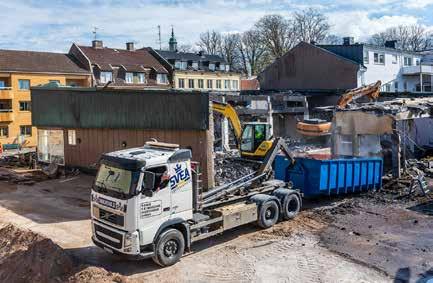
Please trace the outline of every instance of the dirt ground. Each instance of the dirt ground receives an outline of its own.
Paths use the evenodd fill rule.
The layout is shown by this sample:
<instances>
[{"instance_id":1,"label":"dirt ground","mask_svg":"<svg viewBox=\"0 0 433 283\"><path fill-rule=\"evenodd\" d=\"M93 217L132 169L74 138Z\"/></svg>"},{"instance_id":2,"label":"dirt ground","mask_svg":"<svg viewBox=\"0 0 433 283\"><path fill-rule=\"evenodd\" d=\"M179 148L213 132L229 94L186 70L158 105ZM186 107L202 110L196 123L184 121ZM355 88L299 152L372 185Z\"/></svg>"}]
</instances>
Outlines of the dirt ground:
<instances>
[{"instance_id":1,"label":"dirt ground","mask_svg":"<svg viewBox=\"0 0 433 283\"><path fill-rule=\"evenodd\" d=\"M82 174L74 177L44 181L31 186L0 182L0 228L10 223L19 228L29 229L51 240L73 259L76 264L82 266L72 278L74 282L89 282L89 273L95 282L116 282L120 278L106 275L118 273L130 282L315 282L426 282L433 270L433 219L431 214L433 205L430 201L385 204L368 195L358 196L347 199L329 199L322 201L306 202L304 211L294 220L280 223L267 230L261 230L253 225L247 225L213 238L199 242L193 248L193 252L184 256L179 264L166 268L159 268L150 260L129 262L109 254L93 245L90 238L91 234L89 202L90 188L93 177Z\"/></svg>"}]
</instances>

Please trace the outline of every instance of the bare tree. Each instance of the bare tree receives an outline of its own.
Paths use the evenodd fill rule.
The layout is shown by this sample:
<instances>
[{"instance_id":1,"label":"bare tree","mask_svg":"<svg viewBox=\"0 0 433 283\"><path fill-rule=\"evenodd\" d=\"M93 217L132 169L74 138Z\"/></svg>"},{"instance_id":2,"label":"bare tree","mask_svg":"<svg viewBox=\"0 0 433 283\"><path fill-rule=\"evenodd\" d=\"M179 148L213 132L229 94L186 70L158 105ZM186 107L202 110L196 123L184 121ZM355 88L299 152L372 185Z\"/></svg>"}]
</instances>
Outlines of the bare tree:
<instances>
[{"instance_id":1,"label":"bare tree","mask_svg":"<svg viewBox=\"0 0 433 283\"><path fill-rule=\"evenodd\" d=\"M178 51L180 52L191 53L195 53L196 51L194 47L192 45L188 44L186 44L178 46Z\"/></svg>"},{"instance_id":2,"label":"bare tree","mask_svg":"<svg viewBox=\"0 0 433 283\"><path fill-rule=\"evenodd\" d=\"M312 42L319 42L324 40L328 34L330 26L326 17L321 13L318 10L310 8L311 9L304 10L300 12L295 12L294 15L293 25L294 33L296 37L297 41Z\"/></svg>"},{"instance_id":3,"label":"bare tree","mask_svg":"<svg viewBox=\"0 0 433 283\"><path fill-rule=\"evenodd\" d=\"M266 47L264 43L261 39L260 31L253 29L243 33L240 37L238 44L239 53L241 58L242 68L245 74L250 75L257 75L261 71L264 66L265 58L267 59L266 52Z\"/></svg>"},{"instance_id":4,"label":"bare tree","mask_svg":"<svg viewBox=\"0 0 433 283\"><path fill-rule=\"evenodd\" d=\"M375 34L370 38L369 42L376 45L384 46L386 41L395 40L397 41L397 48L405 50L420 51L432 48L432 34L428 33L426 29L422 25L401 26L403 25L395 27L389 28L383 32Z\"/></svg>"},{"instance_id":5,"label":"bare tree","mask_svg":"<svg viewBox=\"0 0 433 283\"><path fill-rule=\"evenodd\" d=\"M332 45L337 45L342 44L342 38L339 36L332 34L328 35L322 40L318 42L321 44Z\"/></svg>"},{"instance_id":6,"label":"bare tree","mask_svg":"<svg viewBox=\"0 0 433 283\"><path fill-rule=\"evenodd\" d=\"M208 54L215 55L219 54L221 50L222 37L220 33L213 30L212 31L208 31L200 34L200 39L197 45L200 49L204 51Z\"/></svg>"},{"instance_id":7,"label":"bare tree","mask_svg":"<svg viewBox=\"0 0 433 283\"><path fill-rule=\"evenodd\" d=\"M220 55L223 57L232 68L237 68L239 64L239 57L240 59L239 51L238 47L240 39L240 35L238 34L228 34L222 36L221 45Z\"/></svg>"},{"instance_id":8,"label":"bare tree","mask_svg":"<svg viewBox=\"0 0 433 283\"><path fill-rule=\"evenodd\" d=\"M260 35L260 39L274 59L280 57L286 53L295 43L295 39L293 35L293 31L291 23L280 15L266 15L259 20L255 25L255 27L258 31Z\"/></svg>"}]
</instances>

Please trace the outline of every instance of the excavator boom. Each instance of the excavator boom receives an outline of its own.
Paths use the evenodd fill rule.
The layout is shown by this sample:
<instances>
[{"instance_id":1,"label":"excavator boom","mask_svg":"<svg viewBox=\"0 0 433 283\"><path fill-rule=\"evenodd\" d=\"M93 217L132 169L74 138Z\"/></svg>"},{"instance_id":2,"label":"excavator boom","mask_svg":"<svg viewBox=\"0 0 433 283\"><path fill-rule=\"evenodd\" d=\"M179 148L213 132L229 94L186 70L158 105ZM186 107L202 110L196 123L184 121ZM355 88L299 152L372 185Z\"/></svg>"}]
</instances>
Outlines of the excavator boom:
<instances>
[{"instance_id":1,"label":"excavator boom","mask_svg":"<svg viewBox=\"0 0 433 283\"><path fill-rule=\"evenodd\" d=\"M229 119L234 131L236 139L239 142L241 138L242 132L242 128L240 120L237 114L235 109L229 104L215 101L212 101L212 109L217 112L221 113L224 116Z\"/></svg>"},{"instance_id":2,"label":"excavator boom","mask_svg":"<svg viewBox=\"0 0 433 283\"><path fill-rule=\"evenodd\" d=\"M365 86L364 86L350 90L342 95L339 99L337 103L337 107L341 109L341 108L345 108L348 104L360 98L365 96L369 98L371 99L369 100L374 100L378 98L380 93L381 81L377 81L376 83Z\"/></svg>"}]
</instances>

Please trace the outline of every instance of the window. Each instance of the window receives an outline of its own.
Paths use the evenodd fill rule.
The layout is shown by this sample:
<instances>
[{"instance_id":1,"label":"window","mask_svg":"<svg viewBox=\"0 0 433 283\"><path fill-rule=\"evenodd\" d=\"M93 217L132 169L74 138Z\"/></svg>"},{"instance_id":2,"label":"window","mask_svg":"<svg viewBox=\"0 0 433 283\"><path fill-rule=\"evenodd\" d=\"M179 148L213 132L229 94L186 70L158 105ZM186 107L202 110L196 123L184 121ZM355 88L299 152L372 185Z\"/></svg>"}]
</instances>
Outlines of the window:
<instances>
[{"instance_id":1,"label":"window","mask_svg":"<svg viewBox=\"0 0 433 283\"><path fill-rule=\"evenodd\" d=\"M374 53L374 63L377 64L383 64L384 66L385 62L385 54L381 53Z\"/></svg>"},{"instance_id":2,"label":"window","mask_svg":"<svg viewBox=\"0 0 433 283\"><path fill-rule=\"evenodd\" d=\"M49 80L49 83L55 83L60 84L60 81L58 80Z\"/></svg>"},{"instance_id":3,"label":"window","mask_svg":"<svg viewBox=\"0 0 433 283\"><path fill-rule=\"evenodd\" d=\"M221 80L216 80L216 87L217 89L221 89L222 87L222 85Z\"/></svg>"},{"instance_id":4,"label":"window","mask_svg":"<svg viewBox=\"0 0 433 283\"><path fill-rule=\"evenodd\" d=\"M0 89L3 88L5 88L5 82L0 80Z\"/></svg>"},{"instance_id":5,"label":"window","mask_svg":"<svg viewBox=\"0 0 433 283\"><path fill-rule=\"evenodd\" d=\"M19 103L19 107L20 111L31 111L31 102L29 101L20 101Z\"/></svg>"},{"instance_id":6,"label":"window","mask_svg":"<svg viewBox=\"0 0 433 283\"><path fill-rule=\"evenodd\" d=\"M21 90L29 90L30 88L30 80L18 80L19 88Z\"/></svg>"},{"instance_id":7,"label":"window","mask_svg":"<svg viewBox=\"0 0 433 283\"><path fill-rule=\"evenodd\" d=\"M363 60L364 64L368 64L369 62L369 52L366 50L364 50L363 55Z\"/></svg>"},{"instance_id":8,"label":"window","mask_svg":"<svg viewBox=\"0 0 433 283\"><path fill-rule=\"evenodd\" d=\"M225 65L225 71L228 72L230 71L230 65Z\"/></svg>"},{"instance_id":9,"label":"window","mask_svg":"<svg viewBox=\"0 0 433 283\"><path fill-rule=\"evenodd\" d=\"M416 66L419 66L420 64L420 59L418 58L416 58L415 61Z\"/></svg>"},{"instance_id":10,"label":"window","mask_svg":"<svg viewBox=\"0 0 433 283\"><path fill-rule=\"evenodd\" d=\"M225 70L225 65L221 63L220 64L220 70L223 71Z\"/></svg>"},{"instance_id":11,"label":"window","mask_svg":"<svg viewBox=\"0 0 433 283\"><path fill-rule=\"evenodd\" d=\"M110 81L112 81L112 72L101 72L100 75L100 82L102 83L106 83Z\"/></svg>"},{"instance_id":12,"label":"window","mask_svg":"<svg viewBox=\"0 0 433 283\"><path fill-rule=\"evenodd\" d=\"M397 80L396 82L395 80L394 85L394 91L397 92L398 92L399 85Z\"/></svg>"},{"instance_id":13,"label":"window","mask_svg":"<svg viewBox=\"0 0 433 283\"><path fill-rule=\"evenodd\" d=\"M214 71L215 69L215 64L213 63L209 63L209 70Z\"/></svg>"},{"instance_id":14,"label":"window","mask_svg":"<svg viewBox=\"0 0 433 283\"><path fill-rule=\"evenodd\" d=\"M7 138L9 134L8 129L8 127L6 126L1 126L0 129L0 138Z\"/></svg>"},{"instance_id":15,"label":"window","mask_svg":"<svg viewBox=\"0 0 433 283\"><path fill-rule=\"evenodd\" d=\"M189 79L188 82L188 88L194 88L194 79Z\"/></svg>"},{"instance_id":16,"label":"window","mask_svg":"<svg viewBox=\"0 0 433 283\"><path fill-rule=\"evenodd\" d=\"M183 79L178 79L178 87L181 88L185 88L185 80Z\"/></svg>"},{"instance_id":17,"label":"window","mask_svg":"<svg viewBox=\"0 0 433 283\"><path fill-rule=\"evenodd\" d=\"M187 62L186 61L182 61L181 64L181 65L180 69L185 70L187 69Z\"/></svg>"},{"instance_id":18,"label":"window","mask_svg":"<svg viewBox=\"0 0 433 283\"><path fill-rule=\"evenodd\" d=\"M410 57L404 57L404 66L412 66L412 58Z\"/></svg>"},{"instance_id":19,"label":"window","mask_svg":"<svg viewBox=\"0 0 433 283\"><path fill-rule=\"evenodd\" d=\"M397 64L398 62L398 56L396 55L392 55L392 64Z\"/></svg>"},{"instance_id":20,"label":"window","mask_svg":"<svg viewBox=\"0 0 433 283\"><path fill-rule=\"evenodd\" d=\"M192 68L195 70L199 69L198 68L198 62L193 62L192 64Z\"/></svg>"},{"instance_id":21,"label":"window","mask_svg":"<svg viewBox=\"0 0 433 283\"><path fill-rule=\"evenodd\" d=\"M138 83L143 84L146 82L145 78L145 74L143 73L137 73L136 75Z\"/></svg>"},{"instance_id":22,"label":"window","mask_svg":"<svg viewBox=\"0 0 433 283\"><path fill-rule=\"evenodd\" d=\"M408 91L406 90L408 89L407 82L404 82L404 91Z\"/></svg>"},{"instance_id":23,"label":"window","mask_svg":"<svg viewBox=\"0 0 433 283\"><path fill-rule=\"evenodd\" d=\"M166 166L157 166L159 167L155 167L146 169L146 171L149 171L155 174L155 181L153 191L157 192L158 191L166 188L169 183L169 178L168 171Z\"/></svg>"},{"instance_id":24,"label":"window","mask_svg":"<svg viewBox=\"0 0 433 283\"><path fill-rule=\"evenodd\" d=\"M231 87L230 80L224 80L224 88L226 89L230 89Z\"/></svg>"},{"instance_id":25,"label":"window","mask_svg":"<svg viewBox=\"0 0 433 283\"><path fill-rule=\"evenodd\" d=\"M71 145L76 145L76 131L74 130L68 130L68 144Z\"/></svg>"},{"instance_id":26,"label":"window","mask_svg":"<svg viewBox=\"0 0 433 283\"><path fill-rule=\"evenodd\" d=\"M390 92L391 90L391 85L390 84L386 84L385 86L386 92Z\"/></svg>"},{"instance_id":27,"label":"window","mask_svg":"<svg viewBox=\"0 0 433 283\"><path fill-rule=\"evenodd\" d=\"M167 74L157 74L157 83L160 84L167 84L168 82Z\"/></svg>"},{"instance_id":28,"label":"window","mask_svg":"<svg viewBox=\"0 0 433 283\"><path fill-rule=\"evenodd\" d=\"M32 134L32 127L30 126L20 126L20 134L23 136L31 136Z\"/></svg>"},{"instance_id":29,"label":"window","mask_svg":"<svg viewBox=\"0 0 433 283\"><path fill-rule=\"evenodd\" d=\"M133 73L129 72L128 71L125 75L125 79L126 83L133 83Z\"/></svg>"},{"instance_id":30,"label":"window","mask_svg":"<svg viewBox=\"0 0 433 283\"><path fill-rule=\"evenodd\" d=\"M182 61L175 61L175 67L176 69L180 69L182 65L181 62Z\"/></svg>"},{"instance_id":31,"label":"window","mask_svg":"<svg viewBox=\"0 0 433 283\"><path fill-rule=\"evenodd\" d=\"M198 79L198 88L203 89L204 87L204 80L202 79Z\"/></svg>"},{"instance_id":32,"label":"window","mask_svg":"<svg viewBox=\"0 0 433 283\"><path fill-rule=\"evenodd\" d=\"M207 80L207 87L208 89L212 89L213 87L213 80Z\"/></svg>"},{"instance_id":33,"label":"window","mask_svg":"<svg viewBox=\"0 0 433 283\"><path fill-rule=\"evenodd\" d=\"M238 81L237 80L233 80L232 83L232 87L234 90L238 90L239 88Z\"/></svg>"}]
</instances>

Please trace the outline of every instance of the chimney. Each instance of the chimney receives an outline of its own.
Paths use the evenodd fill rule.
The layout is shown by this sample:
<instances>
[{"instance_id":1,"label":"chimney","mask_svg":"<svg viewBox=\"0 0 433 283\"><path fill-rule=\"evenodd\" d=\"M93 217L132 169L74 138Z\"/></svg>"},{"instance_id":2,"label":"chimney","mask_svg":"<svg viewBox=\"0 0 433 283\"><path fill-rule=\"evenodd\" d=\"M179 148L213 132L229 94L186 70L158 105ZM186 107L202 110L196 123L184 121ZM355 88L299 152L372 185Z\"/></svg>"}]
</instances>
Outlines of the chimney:
<instances>
[{"instance_id":1,"label":"chimney","mask_svg":"<svg viewBox=\"0 0 433 283\"><path fill-rule=\"evenodd\" d=\"M96 49L99 48L103 48L103 41L101 40L93 40L92 43L92 47Z\"/></svg>"},{"instance_id":2,"label":"chimney","mask_svg":"<svg viewBox=\"0 0 433 283\"><path fill-rule=\"evenodd\" d=\"M126 49L129 51L135 51L134 44L133 42L127 42L126 45Z\"/></svg>"},{"instance_id":3,"label":"chimney","mask_svg":"<svg viewBox=\"0 0 433 283\"><path fill-rule=\"evenodd\" d=\"M344 37L343 40L343 45L347 46L355 44L354 43L354 37Z\"/></svg>"},{"instance_id":4,"label":"chimney","mask_svg":"<svg viewBox=\"0 0 433 283\"><path fill-rule=\"evenodd\" d=\"M385 47L395 49L396 47L397 40L387 40L389 41L385 41Z\"/></svg>"}]
</instances>

